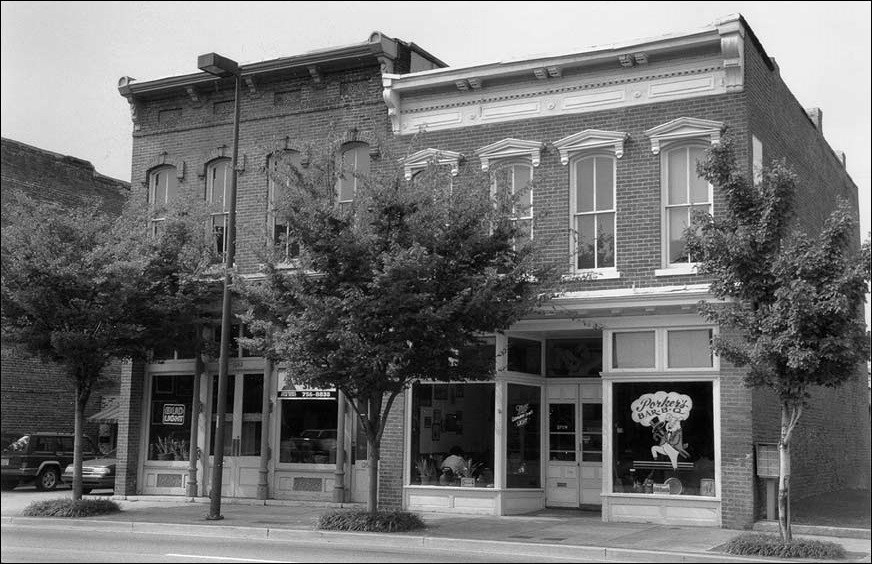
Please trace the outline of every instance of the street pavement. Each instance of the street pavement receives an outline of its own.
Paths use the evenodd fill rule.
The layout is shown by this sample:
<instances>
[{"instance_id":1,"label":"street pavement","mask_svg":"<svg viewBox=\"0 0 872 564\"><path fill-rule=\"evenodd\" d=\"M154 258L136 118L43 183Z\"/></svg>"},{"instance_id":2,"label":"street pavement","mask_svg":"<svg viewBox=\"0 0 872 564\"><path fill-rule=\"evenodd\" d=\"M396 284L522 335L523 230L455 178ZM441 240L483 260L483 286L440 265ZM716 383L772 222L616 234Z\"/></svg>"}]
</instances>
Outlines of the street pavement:
<instances>
[{"instance_id":1,"label":"street pavement","mask_svg":"<svg viewBox=\"0 0 872 564\"><path fill-rule=\"evenodd\" d=\"M314 529L318 516L341 505L316 502L224 499L222 503L223 520L207 522L208 498L186 499L175 497L141 496L115 499L123 509L122 513L78 519L27 518L20 516L23 502L16 499L20 489L2 495L2 524L7 525L115 531L179 535L217 536L222 538L263 539L332 543L339 545L438 549L506 555L519 555L629 562L787 562L782 560L730 556L720 551L719 547L744 531L727 529L628 523L604 523L598 512L550 509L527 515L494 517L437 513L422 513L428 528L424 531L388 534L322 531ZM870 562L869 530L801 529L794 526L795 536L842 543L848 554L847 562ZM56 497L72 495L67 491L39 493L38 497ZM360 507L346 503L344 507ZM857 538L836 535L852 535Z\"/></svg>"}]
</instances>

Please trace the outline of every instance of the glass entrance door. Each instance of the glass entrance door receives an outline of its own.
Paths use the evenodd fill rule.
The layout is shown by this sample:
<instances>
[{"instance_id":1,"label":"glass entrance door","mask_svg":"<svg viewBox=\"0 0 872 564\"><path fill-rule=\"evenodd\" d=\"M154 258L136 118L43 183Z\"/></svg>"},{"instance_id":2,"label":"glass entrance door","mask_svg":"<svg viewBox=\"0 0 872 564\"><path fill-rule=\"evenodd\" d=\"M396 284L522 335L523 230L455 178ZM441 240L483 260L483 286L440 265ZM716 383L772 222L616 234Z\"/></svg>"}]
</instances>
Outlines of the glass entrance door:
<instances>
[{"instance_id":1,"label":"glass entrance door","mask_svg":"<svg viewBox=\"0 0 872 564\"><path fill-rule=\"evenodd\" d=\"M602 410L600 381L581 384L548 384L548 451L546 493L546 505L558 507L578 507L584 505L601 505L602 477Z\"/></svg>"},{"instance_id":2,"label":"glass entrance door","mask_svg":"<svg viewBox=\"0 0 872 564\"><path fill-rule=\"evenodd\" d=\"M263 374L236 374L228 376L227 402L225 410L224 427L222 497L256 497L260 463L262 424L262 408L264 379ZM212 421L210 443L210 466L214 459L215 442L215 431L218 422L217 413L217 375L214 375L212 385ZM211 478L211 469L207 476Z\"/></svg>"}]
</instances>

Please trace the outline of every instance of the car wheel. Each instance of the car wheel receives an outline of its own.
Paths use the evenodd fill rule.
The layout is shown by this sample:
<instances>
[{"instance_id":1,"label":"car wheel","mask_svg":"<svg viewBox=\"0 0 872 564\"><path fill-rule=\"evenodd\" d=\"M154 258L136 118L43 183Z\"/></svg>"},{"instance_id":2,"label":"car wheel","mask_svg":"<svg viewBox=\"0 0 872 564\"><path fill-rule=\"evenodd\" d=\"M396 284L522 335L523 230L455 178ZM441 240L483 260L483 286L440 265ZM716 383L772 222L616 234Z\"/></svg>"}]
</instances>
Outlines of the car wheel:
<instances>
[{"instance_id":1,"label":"car wheel","mask_svg":"<svg viewBox=\"0 0 872 564\"><path fill-rule=\"evenodd\" d=\"M55 468L44 468L39 474L36 481L36 488L43 491L50 491L55 490L59 482L59 471Z\"/></svg>"}]
</instances>

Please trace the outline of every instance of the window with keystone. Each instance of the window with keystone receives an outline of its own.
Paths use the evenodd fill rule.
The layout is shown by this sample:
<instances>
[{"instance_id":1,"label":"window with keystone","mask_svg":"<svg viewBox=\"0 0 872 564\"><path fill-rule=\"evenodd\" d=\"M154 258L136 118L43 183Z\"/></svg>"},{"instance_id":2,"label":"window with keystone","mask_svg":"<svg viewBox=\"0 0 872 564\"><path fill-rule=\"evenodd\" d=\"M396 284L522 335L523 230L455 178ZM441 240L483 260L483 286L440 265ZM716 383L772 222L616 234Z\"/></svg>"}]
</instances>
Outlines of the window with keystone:
<instances>
[{"instance_id":1,"label":"window with keystone","mask_svg":"<svg viewBox=\"0 0 872 564\"><path fill-rule=\"evenodd\" d=\"M205 198L212 210L210 221L210 230L212 234L214 249L221 258L227 250L228 238L228 231L227 226L229 206L229 191L231 180L231 162L228 158L210 162L206 169L206 187Z\"/></svg>"},{"instance_id":2,"label":"window with keystone","mask_svg":"<svg viewBox=\"0 0 872 564\"><path fill-rule=\"evenodd\" d=\"M289 176L281 171L287 171L292 168L298 169L301 165L301 156L298 151L287 150L271 155L268 159L268 200L269 204L268 217L268 232L270 236L270 240L281 262L288 263L298 258L300 250L299 243L290 236L289 227L286 217L283 213L283 209L287 204L288 194L285 180Z\"/></svg>"},{"instance_id":3,"label":"window with keystone","mask_svg":"<svg viewBox=\"0 0 872 564\"><path fill-rule=\"evenodd\" d=\"M369 174L370 168L370 148L366 143L358 142L351 142L343 145L341 149L341 173L337 185L337 201L341 206L351 204L362 181L360 177Z\"/></svg>"},{"instance_id":4,"label":"window with keystone","mask_svg":"<svg viewBox=\"0 0 872 564\"><path fill-rule=\"evenodd\" d=\"M174 200L178 195L178 182L177 171L175 167L170 165L166 165L155 169L149 173L148 182L148 191L147 198L149 206L152 210L151 231L152 235L156 235L159 231L165 218L166 206Z\"/></svg>"}]
</instances>

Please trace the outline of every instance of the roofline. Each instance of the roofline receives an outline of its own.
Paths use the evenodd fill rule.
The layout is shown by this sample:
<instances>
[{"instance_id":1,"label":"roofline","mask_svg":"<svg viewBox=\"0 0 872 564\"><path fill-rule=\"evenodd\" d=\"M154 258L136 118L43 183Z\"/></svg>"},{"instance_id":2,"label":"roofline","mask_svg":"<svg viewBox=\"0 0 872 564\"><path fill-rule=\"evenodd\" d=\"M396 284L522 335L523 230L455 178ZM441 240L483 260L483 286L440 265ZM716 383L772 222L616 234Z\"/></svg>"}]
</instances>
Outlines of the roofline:
<instances>
[{"instance_id":1,"label":"roofline","mask_svg":"<svg viewBox=\"0 0 872 564\"><path fill-rule=\"evenodd\" d=\"M741 14L732 14L717 20L708 26L684 32L673 33L655 37L638 39L590 47L583 50L567 54L544 54L528 58L502 61L464 67L442 68L400 75L394 74L384 74L385 81L397 92L431 88L452 83L457 80L473 78L484 79L527 73L537 68L552 66L576 66L613 58L630 50L636 51L673 49L718 42L724 31L734 29L738 26L745 31L749 29Z\"/></svg>"},{"instance_id":2,"label":"roofline","mask_svg":"<svg viewBox=\"0 0 872 564\"><path fill-rule=\"evenodd\" d=\"M446 66L445 63L417 45L386 36L375 30L366 41L356 44L310 51L299 55L240 65L240 77L251 77L262 74L276 72L349 59L368 57L378 60L384 57L394 60L398 57L397 45L401 44L413 50L434 64ZM211 83L217 80L215 76L206 72L200 72L189 74L169 77L138 83L132 82L136 79L125 77L119 79L118 88L121 95L126 97L159 92L185 87Z\"/></svg>"}]
</instances>

